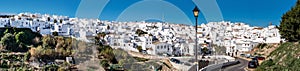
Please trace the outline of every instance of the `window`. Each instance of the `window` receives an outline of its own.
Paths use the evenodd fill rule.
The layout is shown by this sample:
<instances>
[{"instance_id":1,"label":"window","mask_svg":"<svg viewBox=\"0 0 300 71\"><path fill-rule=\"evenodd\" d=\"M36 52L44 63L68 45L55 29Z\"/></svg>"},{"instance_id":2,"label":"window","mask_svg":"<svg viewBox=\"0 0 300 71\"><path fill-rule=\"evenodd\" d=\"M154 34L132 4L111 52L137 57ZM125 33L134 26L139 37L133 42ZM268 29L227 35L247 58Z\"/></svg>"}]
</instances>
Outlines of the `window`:
<instances>
[{"instance_id":1,"label":"window","mask_svg":"<svg viewBox=\"0 0 300 71\"><path fill-rule=\"evenodd\" d=\"M52 30L54 30L54 26L52 25L50 26Z\"/></svg>"}]
</instances>

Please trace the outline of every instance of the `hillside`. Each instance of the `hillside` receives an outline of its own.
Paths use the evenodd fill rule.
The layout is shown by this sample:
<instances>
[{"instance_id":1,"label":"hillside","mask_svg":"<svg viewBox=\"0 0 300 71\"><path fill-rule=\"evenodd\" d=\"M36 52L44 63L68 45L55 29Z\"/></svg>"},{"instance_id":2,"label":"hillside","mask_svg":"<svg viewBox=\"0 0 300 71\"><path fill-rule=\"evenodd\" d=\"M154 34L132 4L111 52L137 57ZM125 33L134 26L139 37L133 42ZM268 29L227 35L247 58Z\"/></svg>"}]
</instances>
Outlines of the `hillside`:
<instances>
[{"instance_id":1,"label":"hillside","mask_svg":"<svg viewBox=\"0 0 300 71\"><path fill-rule=\"evenodd\" d=\"M263 62L262 63L256 70L257 71L300 71L300 68L297 67L300 67L300 58L299 60L300 54L300 44L297 42L287 42L282 44L277 48L277 49L270 53L271 54L267 56L267 59L269 60L266 60Z\"/></svg>"},{"instance_id":2,"label":"hillside","mask_svg":"<svg viewBox=\"0 0 300 71\"><path fill-rule=\"evenodd\" d=\"M276 49L270 53L270 55L266 58L270 60L266 60L255 70L260 71L300 71L300 49L300 43L299 45L300 37L300 20L299 22L300 16L299 18L300 12L300 0L297 0L297 2L295 6L290 10L284 14L281 18L280 26L279 28L281 37L287 40L288 42L282 44Z\"/></svg>"}]
</instances>

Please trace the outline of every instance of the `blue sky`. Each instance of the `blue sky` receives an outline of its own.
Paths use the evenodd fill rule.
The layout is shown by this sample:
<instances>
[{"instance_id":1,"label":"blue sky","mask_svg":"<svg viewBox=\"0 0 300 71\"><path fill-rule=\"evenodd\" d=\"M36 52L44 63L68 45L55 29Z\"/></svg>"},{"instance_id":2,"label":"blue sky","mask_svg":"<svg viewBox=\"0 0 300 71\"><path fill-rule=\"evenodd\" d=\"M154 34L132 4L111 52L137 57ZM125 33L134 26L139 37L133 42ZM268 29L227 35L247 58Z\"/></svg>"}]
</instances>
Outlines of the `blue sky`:
<instances>
[{"instance_id":1,"label":"blue sky","mask_svg":"<svg viewBox=\"0 0 300 71\"><path fill-rule=\"evenodd\" d=\"M225 21L240 22L244 22L253 26L267 26L271 22L278 25L280 21L281 16L286 12L293 6L294 6L297 0L216 0L218 6L221 12L222 16ZM119 16L124 12L122 11L133 12L127 15L134 15L139 13L144 14L145 9L154 9L160 6L173 6L171 7L166 7L159 9L155 10L152 12L145 14L153 15L157 15L157 17L163 17L163 15L167 15L165 18L167 22L172 22L176 23L181 18L188 19L194 23L194 18L191 10L193 9L195 5L193 1L189 0L164 0L164 4L171 3L167 5L162 5L144 6L141 8L136 7L132 7L131 11L127 11L126 9L131 6L137 3L142 1L140 0L110 0L105 6L101 3L103 5L91 5L91 7L86 7L86 9L92 11L96 8L100 8L97 6L103 6L103 9L101 10L101 14L98 15L101 20L106 20L113 21L117 20ZM64 15L72 17L76 17L76 12L80 4L81 0L1 0L0 5L0 13L18 13L25 12L38 13L47 14ZM205 23L208 21L204 17L202 12L199 17L199 23ZM182 15L178 16L173 16L177 13L182 13L188 17L183 17ZM109 0L98 0L100 1L93 0L96 2L92 4L97 4L97 2L102 2ZM180 12L175 9L179 8ZM173 11L176 11L173 15ZM146 3L141 3L142 5ZM170 14L168 18L168 14ZM138 5L136 6L142 6ZM89 0L84 0L87 1ZM151 2L153 1L148 1ZM135 15L138 16L140 15Z\"/></svg>"}]
</instances>

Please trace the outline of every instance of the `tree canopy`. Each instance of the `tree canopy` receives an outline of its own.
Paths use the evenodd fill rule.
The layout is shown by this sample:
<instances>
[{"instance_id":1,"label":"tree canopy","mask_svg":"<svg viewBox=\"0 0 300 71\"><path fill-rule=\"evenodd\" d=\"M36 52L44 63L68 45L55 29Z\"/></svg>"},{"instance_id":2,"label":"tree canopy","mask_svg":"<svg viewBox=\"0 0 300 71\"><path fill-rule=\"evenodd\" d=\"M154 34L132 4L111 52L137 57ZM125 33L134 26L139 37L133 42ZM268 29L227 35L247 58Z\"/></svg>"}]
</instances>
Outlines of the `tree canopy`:
<instances>
[{"instance_id":1,"label":"tree canopy","mask_svg":"<svg viewBox=\"0 0 300 71\"><path fill-rule=\"evenodd\" d=\"M32 43L32 39L34 38L34 36L30 34L32 33L26 33L22 31L23 32L18 32L15 36L15 38L18 43L31 44Z\"/></svg>"},{"instance_id":2,"label":"tree canopy","mask_svg":"<svg viewBox=\"0 0 300 71\"><path fill-rule=\"evenodd\" d=\"M284 14L281 18L283 20L281 20L279 29L280 31L281 37L286 39L286 40L294 42L295 41L299 41L300 39L300 0L298 0L297 4L290 10Z\"/></svg>"},{"instance_id":3,"label":"tree canopy","mask_svg":"<svg viewBox=\"0 0 300 71\"><path fill-rule=\"evenodd\" d=\"M19 48L15 48L18 47L17 43L14 37L11 33L6 33L8 34L5 34L2 38L0 42L4 47L4 49L11 50L12 51L14 51Z\"/></svg>"}]
</instances>

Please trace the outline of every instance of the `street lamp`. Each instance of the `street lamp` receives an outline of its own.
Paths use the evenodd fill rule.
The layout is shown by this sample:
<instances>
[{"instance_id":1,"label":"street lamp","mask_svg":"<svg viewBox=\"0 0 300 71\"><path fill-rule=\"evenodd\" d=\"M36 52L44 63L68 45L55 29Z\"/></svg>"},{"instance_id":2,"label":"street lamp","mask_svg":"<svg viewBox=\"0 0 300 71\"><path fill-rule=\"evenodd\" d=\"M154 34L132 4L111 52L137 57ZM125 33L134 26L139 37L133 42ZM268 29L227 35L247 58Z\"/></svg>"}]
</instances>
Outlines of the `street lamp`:
<instances>
[{"instance_id":1,"label":"street lamp","mask_svg":"<svg viewBox=\"0 0 300 71\"><path fill-rule=\"evenodd\" d=\"M196 35L195 48L195 54L196 68L197 70L196 71L200 70L199 69L198 64L198 58L197 60L198 56L197 57L198 53L197 50L198 52L197 47L197 41L198 43L197 32L198 25L197 21L198 23L197 19L199 14L199 10L196 5L195 8L194 7L193 12L196 22L195 21L196 25L195 30L196 32L195 37Z\"/></svg>"},{"instance_id":2,"label":"street lamp","mask_svg":"<svg viewBox=\"0 0 300 71\"><path fill-rule=\"evenodd\" d=\"M199 10L196 5L194 9L193 8L194 17L196 18L196 22L199 14ZM197 21L196 24L197 26Z\"/></svg>"}]
</instances>

